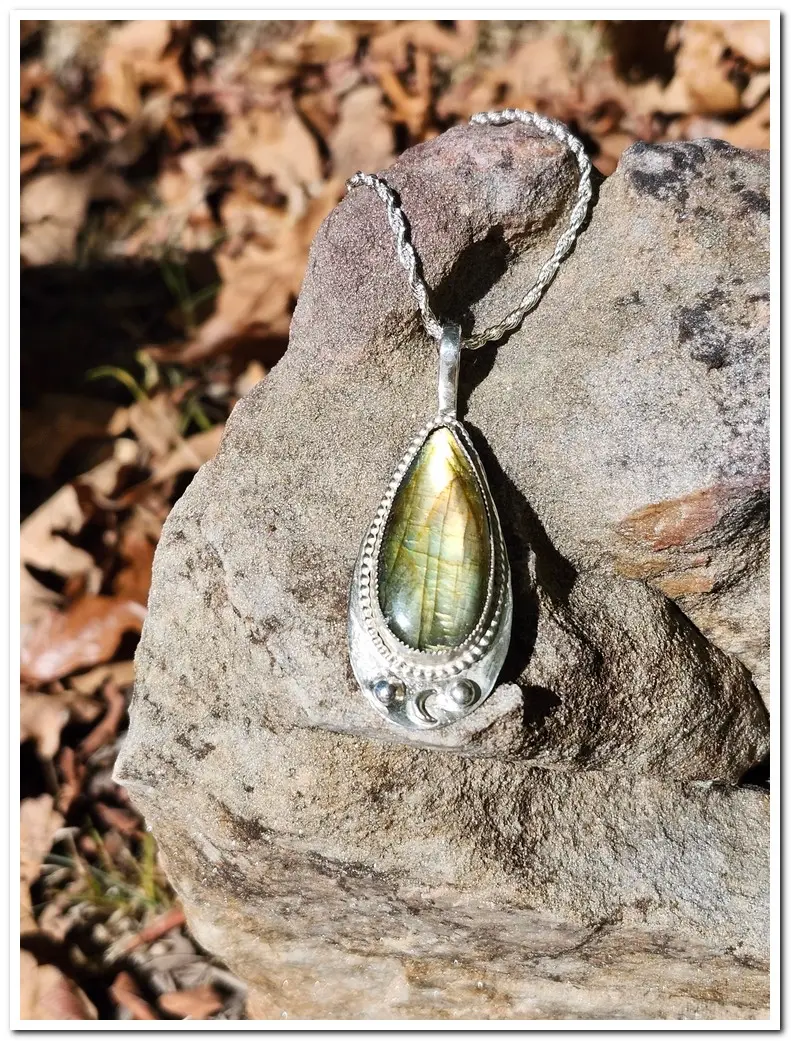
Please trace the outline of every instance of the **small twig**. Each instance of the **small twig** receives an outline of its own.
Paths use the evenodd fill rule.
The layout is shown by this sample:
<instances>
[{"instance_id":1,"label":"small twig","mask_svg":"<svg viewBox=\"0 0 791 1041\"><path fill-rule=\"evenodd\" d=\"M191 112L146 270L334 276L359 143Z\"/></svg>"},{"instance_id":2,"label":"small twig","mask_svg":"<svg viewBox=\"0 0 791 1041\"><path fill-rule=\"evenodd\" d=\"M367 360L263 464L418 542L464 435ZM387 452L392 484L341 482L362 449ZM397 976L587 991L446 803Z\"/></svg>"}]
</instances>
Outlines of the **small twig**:
<instances>
[{"instance_id":1,"label":"small twig","mask_svg":"<svg viewBox=\"0 0 791 1041\"><path fill-rule=\"evenodd\" d=\"M186 920L183 909L175 906L155 919L147 926L140 930L137 934L121 945L119 953L126 954L145 944L152 943L173 929L184 925Z\"/></svg>"},{"instance_id":2,"label":"small twig","mask_svg":"<svg viewBox=\"0 0 791 1041\"><path fill-rule=\"evenodd\" d=\"M135 1020L155 1020L160 1018L140 994L133 978L128 972L122 971L117 976L110 988L111 995L118 1004L129 1012Z\"/></svg>"},{"instance_id":3,"label":"small twig","mask_svg":"<svg viewBox=\"0 0 791 1041\"><path fill-rule=\"evenodd\" d=\"M103 745L112 742L116 735L126 709L126 704L124 696L120 688L113 681L109 680L105 683L102 693L108 707L104 716L80 744L77 751L81 759L86 760Z\"/></svg>"},{"instance_id":4,"label":"small twig","mask_svg":"<svg viewBox=\"0 0 791 1041\"><path fill-rule=\"evenodd\" d=\"M55 767L50 758L44 758L42 764L46 781L56 805L59 799L60 786ZM74 836L71 829L63 829L62 839L70 849L73 856L76 868L79 874L85 874L86 868L79 853Z\"/></svg>"}]
</instances>

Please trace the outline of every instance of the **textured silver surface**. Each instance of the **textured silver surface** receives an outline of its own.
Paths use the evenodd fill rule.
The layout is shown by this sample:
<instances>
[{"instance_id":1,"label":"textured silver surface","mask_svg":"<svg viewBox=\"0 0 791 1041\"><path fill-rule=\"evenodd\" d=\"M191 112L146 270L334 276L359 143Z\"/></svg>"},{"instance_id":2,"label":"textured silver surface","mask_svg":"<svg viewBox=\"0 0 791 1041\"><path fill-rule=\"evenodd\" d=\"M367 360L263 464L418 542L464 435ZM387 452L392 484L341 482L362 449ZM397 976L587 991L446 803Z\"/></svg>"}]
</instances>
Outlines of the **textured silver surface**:
<instances>
[{"instance_id":1,"label":"textured silver surface","mask_svg":"<svg viewBox=\"0 0 791 1041\"><path fill-rule=\"evenodd\" d=\"M456 416L461 344L460 337L461 331L459 325L449 324L444 327L439 349L438 408L439 415Z\"/></svg>"}]
</instances>

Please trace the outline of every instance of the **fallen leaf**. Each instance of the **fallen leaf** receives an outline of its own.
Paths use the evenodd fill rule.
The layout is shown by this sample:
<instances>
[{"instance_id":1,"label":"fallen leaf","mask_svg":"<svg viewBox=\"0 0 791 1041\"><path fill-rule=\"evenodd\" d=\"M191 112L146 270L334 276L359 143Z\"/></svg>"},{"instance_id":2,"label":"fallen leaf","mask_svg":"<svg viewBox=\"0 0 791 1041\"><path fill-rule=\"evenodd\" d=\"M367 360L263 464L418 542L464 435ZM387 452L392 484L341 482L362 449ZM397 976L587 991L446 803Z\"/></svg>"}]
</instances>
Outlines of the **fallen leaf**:
<instances>
[{"instance_id":1,"label":"fallen leaf","mask_svg":"<svg viewBox=\"0 0 791 1041\"><path fill-rule=\"evenodd\" d=\"M742 94L742 103L746 109L753 109L765 96L769 92L771 76L768 71L764 73L758 73L752 77Z\"/></svg>"},{"instance_id":2,"label":"fallen leaf","mask_svg":"<svg viewBox=\"0 0 791 1041\"><path fill-rule=\"evenodd\" d=\"M33 169L34 165L45 156L53 160L65 162L73 157L79 149L79 141L69 140L39 117L21 110L20 115L20 145L26 152L23 156L23 174Z\"/></svg>"},{"instance_id":3,"label":"fallen leaf","mask_svg":"<svg viewBox=\"0 0 791 1041\"><path fill-rule=\"evenodd\" d=\"M92 556L86 551L72 544L69 539L80 532L85 519L78 494L73 485L65 485L23 522L20 534L20 608L24 642L28 637L34 624L49 617L62 598L35 578L35 572L51 572L63 579L80 577L89 592L98 592L101 575ZM131 439L115 437L112 456L79 478L79 482L101 496L109 496L115 488L119 473L123 467L137 462L139 454L138 444Z\"/></svg>"},{"instance_id":4,"label":"fallen leaf","mask_svg":"<svg viewBox=\"0 0 791 1041\"><path fill-rule=\"evenodd\" d=\"M327 63L340 61L353 57L358 43L358 31L356 26L352 23L341 20L316 20L309 24L306 31L295 40L298 51L298 60L302 63L323 65Z\"/></svg>"},{"instance_id":5,"label":"fallen leaf","mask_svg":"<svg viewBox=\"0 0 791 1041\"><path fill-rule=\"evenodd\" d=\"M72 690L49 694L32 692L22 690L20 698L20 743L31 739L35 742L38 755L43 759L52 759L56 754L60 745L60 736L63 728L73 717L83 722L89 722L96 718L100 710L98 703Z\"/></svg>"},{"instance_id":6,"label":"fallen leaf","mask_svg":"<svg viewBox=\"0 0 791 1041\"><path fill-rule=\"evenodd\" d=\"M52 609L59 601L59 596L32 577L29 567L44 572L53 572L63 577L88 574L95 566L91 554L71 544L64 536L77 534L82 526L83 518L76 492L72 486L66 485L22 523L20 542L21 572L20 606L22 626L27 627Z\"/></svg>"},{"instance_id":7,"label":"fallen leaf","mask_svg":"<svg viewBox=\"0 0 791 1041\"><path fill-rule=\"evenodd\" d=\"M523 43L497 76L501 84L509 89L517 104L521 105L530 102L546 101L551 98L568 96L574 93L577 84L572 73L573 53L571 43L565 35L551 34L530 40Z\"/></svg>"},{"instance_id":8,"label":"fallen leaf","mask_svg":"<svg viewBox=\"0 0 791 1041\"><path fill-rule=\"evenodd\" d=\"M200 432L189 437L180 444L153 469L151 480L155 483L160 483L185 471L196 471L206 462L213 458L219 447L224 431L224 424L219 424L209 430Z\"/></svg>"},{"instance_id":9,"label":"fallen leaf","mask_svg":"<svg viewBox=\"0 0 791 1041\"><path fill-rule=\"evenodd\" d=\"M166 1012L184 1019L199 1020L204 1020L220 1010L224 1003L214 988L208 984L190 989L165 993L159 997L159 1005Z\"/></svg>"},{"instance_id":10,"label":"fallen leaf","mask_svg":"<svg viewBox=\"0 0 791 1041\"><path fill-rule=\"evenodd\" d=\"M69 679L69 686L83 695L92 695L99 689L106 680L110 680L119 687L127 687L133 683L135 674L134 661L128 661L104 663L86 672L73 675Z\"/></svg>"},{"instance_id":11,"label":"fallen leaf","mask_svg":"<svg viewBox=\"0 0 791 1041\"><path fill-rule=\"evenodd\" d=\"M57 807L60 812L67 816L73 804L82 792L82 788L87 772L85 765L78 758L72 746L66 745L62 749L58 758L58 769L61 776L57 802Z\"/></svg>"},{"instance_id":12,"label":"fallen leaf","mask_svg":"<svg viewBox=\"0 0 791 1041\"><path fill-rule=\"evenodd\" d=\"M111 110L132 121L141 111L144 89L158 87L170 95L182 93L186 88L186 82L180 67L177 52L165 53L172 39L172 25L168 21L141 20L128 22L113 30L104 49L91 100L94 108Z\"/></svg>"},{"instance_id":13,"label":"fallen leaf","mask_svg":"<svg viewBox=\"0 0 791 1041\"><path fill-rule=\"evenodd\" d=\"M420 49L435 55L445 55L460 61L474 49L479 33L479 23L471 20L461 20L456 23L454 30L444 29L436 21L404 21L374 36L370 44L370 52L373 58L384 60L398 68L403 68L407 64L410 48Z\"/></svg>"},{"instance_id":14,"label":"fallen leaf","mask_svg":"<svg viewBox=\"0 0 791 1041\"><path fill-rule=\"evenodd\" d=\"M64 823L64 818L55 810L53 797L47 793L35 798L23 799L20 808L20 906L21 928L23 932L33 931L37 928L30 898L30 886L38 879L43 862L50 851L55 835Z\"/></svg>"},{"instance_id":15,"label":"fallen leaf","mask_svg":"<svg viewBox=\"0 0 791 1041\"><path fill-rule=\"evenodd\" d=\"M724 38L726 44L737 54L743 57L758 69L768 69L770 60L770 29L771 23L767 20L745 20L722 20L717 23L720 32Z\"/></svg>"},{"instance_id":16,"label":"fallen leaf","mask_svg":"<svg viewBox=\"0 0 791 1041\"><path fill-rule=\"evenodd\" d=\"M134 68L128 60L105 61L97 79L92 98L92 105L97 109L111 109L131 120L139 113L141 105L140 91Z\"/></svg>"},{"instance_id":17,"label":"fallen leaf","mask_svg":"<svg viewBox=\"0 0 791 1041\"><path fill-rule=\"evenodd\" d=\"M289 208L296 218L301 216L307 205L307 197L319 189L323 181L320 157L315 139L295 111L283 112L256 110L234 120L222 141L222 151L229 160L249 162L260 177L272 177L278 190L289 200Z\"/></svg>"},{"instance_id":18,"label":"fallen leaf","mask_svg":"<svg viewBox=\"0 0 791 1041\"><path fill-rule=\"evenodd\" d=\"M155 218L142 224L138 232L128 240L126 251L130 253L177 243L185 252L213 249L222 231L206 199L212 190L212 167L223 159L217 148L198 148L178 155L165 164L156 182L156 192L161 205L159 213Z\"/></svg>"},{"instance_id":19,"label":"fallen leaf","mask_svg":"<svg viewBox=\"0 0 791 1041\"><path fill-rule=\"evenodd\" d=\"M246 243L243 251L237 255L219 252L215 259L222 278L222 285L217 296L214 314L199 328L195 340L178 350L175 356L182 363L191 364L231 348L236 343L245 339L270 339L287 337L291 307L299 290L306 265L309 246L320 223L333 207L339 196L341 185L336 181L327 181L321 195L311 200L303 214L291 222L269 249L253 241ZM155 348L148 348L153 357L170 356Z\"/></svg>"},{"instance_id":20,"label":"fallen leaf","mask_svg":"<svg viewBox=\"0 0 791 1041\"><path fill-rule=\"evenodd\" d=\"M78 986L64 975L55 965L39 964L30 952L22 949L20 957L20 1020L93 1020L98 1018L97 1010Z\"/></svg>"},{"instance_id":21,"label":"fallen leaf","mask_svg":"<svg viewBox=\"0 0 791 1041\"><path fill-rule=\"evenodd\" d=\"M146 398L136 402L127 409L127 420L130 428L155 459L159 459L167 455L173 446L182 440L179 430L179 413L170 395L163 392L151 398Z\"/></svg>"},{"instance_id":22,"label":"fallen leaf","mask_svg":"<svg viewBox=\"0 0 791 1041\"><path fill-rule=\"evenodd\" d=\"M336 176L345 180L355 172L380 170L390 165L394 156L394 140L393 131L386 108L382 102L381 91L374 85L365 85L357 88L348 93L341 102L339 122L329 141Z\"/></svg>"},{"instance_id":23,"label":"fallen leaf","mask_svg":"<svg viewBox=\"0 0 791 1041\"><path fill-rule=\"evenodd\" d=\"M142 832L142 821L132 812L97 801L94 805L95 811L104 824L111 828L114 828L124 836L139 836Z\"/></svg>"},{"instance_id":24,"label":"fallen leaf","mask_svg":"<svg viewBox=\"0 0 791 1041\"><path fill-rule=\"evenodd\" d=\"M135 601L143 605L147 604L155 547L155 542L145 530L131 522L124 525L116 552L124 562L113 580L113 591L116 596Z\"/></svg>"},{"instance_id":25,"label":"fallen leaf","mask_svg":"<svg viewBox=\"0 0 791 1041\"><path fill-rule=\"evenodd\" d=\"M600 154L594 161L598 169L607 176L614 171L623 152L634 143L634 137L630 134L619 132L614 132L601 136L600 141Z\"/></svg>"},{"instance_id":26,"label":"fallen leaf","mask_svg":"<svg viewBox=\"0 0 791 1041\"><path fill-rule=\"evenodd\" d=\"M126 709L126 703L122 691L111 681L107 681L103 689L103 695L107 705L107 712L100 721L81 742L77 750L80 758L86 760L105 744L115 740Z\"/></svg>"},{"instance_id":27,"label":"fallen leaf","mask_svg":"<svg viewBox=\"0 0 791 1041\"><path fill-rule=\"evenodd\" d=\"M693 112L704 115L713 115L732 112L740 108L741 98L739 87L729 78L729 68L724 59L725 43L718 23L711 21L689 21L682 24L680 31L681 45L676 55L674 80L669 84L666 94L666 104L673 96L674 87L679 89L678 95L680 100L684 91L688 99L685 107L669 107L665 111Z\"/></svg>"},{"instance_id":28,"label":"fallen leaf","mask_svg":"<svg viewBox=\"0 0 791 1041\"><path fill-rule=\"evenodd\" d=\"M41 909L38 918L38 931L58 943L63 943L68 933L80 915L80 897L84 895L85 881L81 876L76 878L52 895Z\"/></svg>"},{"instance_id":29,"label":"fallen leaf","mask_svg":"<svg viewBox=\"0 0 791 1041\"><path fill-rule=\"evenodd\" d=\"M141 995L134 979L129 972L123 971L117 975L110 988L110 993L114 1000L123 1008L130 1013L133 1020L154 1020L160 1018L148 1003Z\"/></svg>"},{"instance_id":30,"label":"fallen leaf","mask_svg":"<svg viewBox=\"0 0 791 1041\"><path fill-rule=\"evenodd\" d=\"M63 728L69 720L69 709L58 697L45 694L32 694L23 692L21 696L20 713L20 743L30 739L34 740L39 757L43 759L53 759L60 745L60 736Z\"/></svg>"},{"instance_id":31,"label":"fallen leaf","mask_svg":"<svg viewBox=\"0 0 791 1041\"><path fill-rule=\"evenodd\" d=\"M38 478L49 478L54 474L61 460L72 447L83 439L118 436L126 427L126 409L112 403L75 395L59 394L44 394L39 399L34 410L21 410L20 447L21 471Z\"/></svg>"},{"instance_id":32,"label":"fallen leaf","mask_svg":"<svg viewBox=\"0 0 791 1041\"><path fill-rule=\"evenodd\" d=\"M748 149L768 149L770 144L770 100L767 96L757 107L754 111L736 123L729 126L724 134L725 139L737 147Z\"/></svg>"},{"instance_id":33,"label":"fallen leaf","mask_svg":"<svg viewBox=\"0 0 791 1041\"><path fill-rule=\"evenodd\" d=\"M33 265L39 265L74 261L77 237L84 222L90 200L95 176L92 171L75 172L58 170L40 175L23 187L20 199L20 218L24 227L20 242L20 249L23 262Z\"/></svg>"},{"instance_id":34,"label":"fallen leaf","mask_svg":"<svg viewBox=\"0 0 791 1041\"><path fill-rule=\"evenodd\" d=\"M258 361L252 360L234 382L234 389L238 395L243 396L250 392L267 374L267 369Z\"/></svg>"},{"instance_id":35,"label":"fallen leaf","mask_svg":"<svg viewBox=\"0 0 791 1041\"><path fill-rule=\"evenodd\" d=\"M32 627L23 642L21 656L21 670L23 679L34 686L67 676L81 668L87 668L112 658L118 647L124 634L128 632L140 633L146 611L139 603L120 597L86 594L62 611L52 610Z\"/></svg>"},{"instance_id":36,"label":"fallen leaf","mask_svg":"<svg viewBox=\"0 0 791 1041\"><path fill-rule=\"evenodd\" d=\"M413 137L419 138L427 126L431 103L431 81L432 77L431 54L426 51L418 51L415 55L415 66L410 90L406 88L390 65L383 62L375 63L374 70L381 89L391 104L393 111L392 118L394 123L404 123Z\"/></svg>"}]
</instances>

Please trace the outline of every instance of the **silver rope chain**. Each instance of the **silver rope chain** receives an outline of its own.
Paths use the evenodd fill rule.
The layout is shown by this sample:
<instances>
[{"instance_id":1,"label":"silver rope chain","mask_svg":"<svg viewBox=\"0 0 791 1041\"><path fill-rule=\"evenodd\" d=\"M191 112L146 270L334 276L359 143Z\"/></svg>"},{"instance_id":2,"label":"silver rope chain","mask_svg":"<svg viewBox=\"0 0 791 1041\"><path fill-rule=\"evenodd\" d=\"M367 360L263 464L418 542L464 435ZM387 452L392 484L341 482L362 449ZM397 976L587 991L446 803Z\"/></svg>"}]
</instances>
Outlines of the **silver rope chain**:
<instances>
[{"instance_id":1,"label":"silver rope chain","mask_svg":"<svg viewBox=\"0 0 791 1041\"><path fill-rule=\"evenodd\" d=\"M471 117L470 124L501 126L516 122L535 127L543 133L554 137L569 148L577 160L580 176L576 200L566 229L560 237L551 256L542 266L535 281L517 306L499 322L465 339L462 348L476 349L491 341L500 339L507 333L517 328L524 318L537 304L573 245L587 213L592 192L590 180L591 164L581 143L563 123L538 114L517 109L506 109L501 111L481 112ZM438 341L442 338L444 325L430 305L428 288L420 273L420 264L410 240L404 214L392 189L381 178L358 171L346 182L347 191L361 185L371 188L386 205L388 221L395 237L398 258L405 270L425 328L430 337Z\"/></svg>"}]
</instances>

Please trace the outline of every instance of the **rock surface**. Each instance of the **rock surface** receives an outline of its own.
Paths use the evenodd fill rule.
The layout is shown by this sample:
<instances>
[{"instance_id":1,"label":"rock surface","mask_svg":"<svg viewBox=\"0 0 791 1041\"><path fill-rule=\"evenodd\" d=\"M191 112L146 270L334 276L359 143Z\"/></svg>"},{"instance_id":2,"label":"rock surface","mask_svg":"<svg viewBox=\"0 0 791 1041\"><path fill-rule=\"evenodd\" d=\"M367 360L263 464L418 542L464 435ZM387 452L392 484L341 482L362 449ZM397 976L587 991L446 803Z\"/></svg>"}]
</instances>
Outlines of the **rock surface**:
<instances>
[{"instance_id":1,"label":"rock surface","mask_svg":"<svg viewBox=\"0 0 791 1041\"><path fill-rule=\"evenodd\" d=\"M144 806L198 941L218 954L253 987L257 1016L298 1018L757 1018L767 1015L766 948L768 931L767 796L758 790L675 784L595 772L560 772L400 745L384 746L359 738L301 729L275 735L254 727L228 740L229 726L218 721L190 736L197 753L165 768L132 733L123 771L135 799Z\"/></svg>"},{"instance_id":2,"label":"rock surface","mask_svg":"<svg viewBox=\"0 0 791 1041\"><path fill-rule=\"evenodd\" d=\"M129 734L116 770L154 827L199 938L255 984L262 1015L419 1018L756 1017L766 1014L767 827L765 793L699 782L736 779L766 754L768 720L755 684L766 692L768 632L768 174L765 156L706 141L630 149L601 191L589 225L535 313L503 344L464 359L462 396L502 519L515 585L514 637L499 689L463 723L417 740L376 717L354 687L345 641L347 587L361 539L401 453L434 408L436 353L421 332L378 198L359 190L332 212L317 236L284 361L235 409L216 461L203 468L168 520L158 552ZM486 324L511 307L551 249L575 188L575 167L560 147L511 128L458 128L405 154L387 176L403 200L440 314Z\"/></svg>"}]
</instances>

